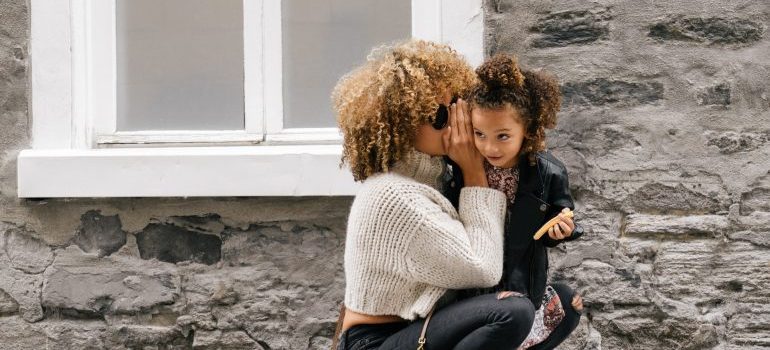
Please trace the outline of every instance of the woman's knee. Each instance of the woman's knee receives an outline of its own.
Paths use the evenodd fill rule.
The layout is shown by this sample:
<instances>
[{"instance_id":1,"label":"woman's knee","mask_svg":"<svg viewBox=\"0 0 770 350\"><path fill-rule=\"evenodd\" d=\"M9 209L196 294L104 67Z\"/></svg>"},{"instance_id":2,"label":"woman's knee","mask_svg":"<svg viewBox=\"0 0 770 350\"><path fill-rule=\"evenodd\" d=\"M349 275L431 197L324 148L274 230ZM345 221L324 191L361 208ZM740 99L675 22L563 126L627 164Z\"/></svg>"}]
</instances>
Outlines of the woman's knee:
<instances>
[{"instance_id":1,"label":"woman's knee","mask_svg":"<svg viewBox=\"0 0 770 350\"><path fill-rule=\"evenodd\" d=\"M505 326L517 328L523 328L529 331L534 320L535 308L531 301L527 298L519 296L511 296L496 301L496 311L493 317L495 317L497 322Z\"/></svg>"}]
</instances>

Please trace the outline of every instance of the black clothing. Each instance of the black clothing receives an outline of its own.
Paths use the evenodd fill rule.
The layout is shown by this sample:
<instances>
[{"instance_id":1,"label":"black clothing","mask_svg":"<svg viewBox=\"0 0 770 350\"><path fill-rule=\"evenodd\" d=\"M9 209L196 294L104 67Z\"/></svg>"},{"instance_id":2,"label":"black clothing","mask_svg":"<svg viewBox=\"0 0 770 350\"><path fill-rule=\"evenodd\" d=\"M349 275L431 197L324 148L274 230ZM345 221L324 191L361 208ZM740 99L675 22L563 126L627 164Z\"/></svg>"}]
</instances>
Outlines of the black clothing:
<instances>
[{"instance_id":1,"label":"black clothing","mask_svg":"<svg viewBox=\"0 0 770 350\"><path fill-rule=\"evenodd\" d=\"M456 302L434 312L427 327L425 350L440 350L459 349L464 350L485 349L514 350L524 341L529 333L534 320L535 309L529 300L523 297L510 297L498 300L495 294L486 294ZM404 322L385 324L372 324L352 326L341 334L337 349L342 350L396 349L413 350L417 348L417 342L425 320L419 319L412 322Z\"/></svg>"},{"instance_id":2,"label":"black clothing","mask_svg":"<svg viewBox=\"0 0 770 350\"><path fill-rule=\"evenodd\" d=\"M548 266L548 257L546 247L554 247L564 241L569 241L579 238L583 233L583 228L577 224L570 237L563 240L553 240L546 234L538 240L533 240L534 233L546 222L560 213L563 208L574 209L574 203L569 188L568 174L565 165L548 152L536 153L536 164L531 166L526 156L521 157L518 163L519 181L514 204L508 206L505 225L504 270L500 284L484 292L489 292L505 290L526 294L537 310L541 304L547 280ZM463 186L462 175L458 166L449 160L451 174L447 174L447 185L444 192L454 205L458 205L460 190ZM476 295L478 291L474 291L470 294L461 294L461 297Z\"/></svg>"}]
</instances>

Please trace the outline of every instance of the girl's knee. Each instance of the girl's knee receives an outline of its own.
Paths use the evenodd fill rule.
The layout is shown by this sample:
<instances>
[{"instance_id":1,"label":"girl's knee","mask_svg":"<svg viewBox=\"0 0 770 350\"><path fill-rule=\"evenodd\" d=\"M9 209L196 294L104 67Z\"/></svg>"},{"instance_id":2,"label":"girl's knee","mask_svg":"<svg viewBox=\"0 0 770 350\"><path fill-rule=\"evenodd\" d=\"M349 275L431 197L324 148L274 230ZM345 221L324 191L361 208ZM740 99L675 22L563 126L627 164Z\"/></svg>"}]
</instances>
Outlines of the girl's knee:
<instances>
[{"instance_id":1,"label":"girl's knee","mask_svg":"<svg viewBox=\"0 0 770 350\"><path fill-rule=\"evenodd\" d=\"M573 301L575 297L579 295L575 290L564 284L560 283L555 283L550 285L558 295L564 307L571 307Z\"/></svg>"},{"instance_id":2,"label":"girl's knee","mask_svg":"<svg viewBox=\"0 0 770 350\"><path fill-rule=\"evenodd\" d=\"M550 284L550 285L559 296L561 300L565 300L568 304L572 299L576 293L574 290L565 284L561 283L552 283L554 284Z\"/></svg>"},{"instance_id":3,"label":"girl's knee","mask_svg":"<svg viewBox=\"0 0 770 350\"><path fill-rule=\"evenodd\" d=\"M575 328L579 322L580 315L582 314L583 309L582 298L576 291L564 284L560 283L555 283L550 285L559 296L562 306L567 314L567 318L563 322L570 324L570 328ZM580 298L580 302L575 306L575 299L576 297Z\"/></svg>"}]
</instances>

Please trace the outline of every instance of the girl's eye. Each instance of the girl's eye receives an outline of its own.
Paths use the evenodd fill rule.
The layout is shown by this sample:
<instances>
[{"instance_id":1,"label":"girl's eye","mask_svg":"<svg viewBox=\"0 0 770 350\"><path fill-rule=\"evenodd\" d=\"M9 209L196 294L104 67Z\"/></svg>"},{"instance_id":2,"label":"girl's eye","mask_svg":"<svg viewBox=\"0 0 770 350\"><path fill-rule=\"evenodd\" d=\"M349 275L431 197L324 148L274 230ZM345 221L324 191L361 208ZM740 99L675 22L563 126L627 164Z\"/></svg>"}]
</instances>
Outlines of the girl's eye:
<instances>
[{"instance_id":1,"label":"girl's eye","mask_svg":"<svg viewBox=\"0 0 770 350\"><path fill-rule=\"evenodd\" d=\"M483 138L484 136L484 134L478 131L475 131L474 133L476 137Z\"/></svg>"},{"instance_id":2,"label":"girl's eye","mask_svg":"<svg viewBox=\"0 0 770 350\"><path fill-rule=\"evenodd\" d=\"M498 136L498 140L500 140L504 141L509 139L510 137L509 135L505 134L501 134L499 135Z\"/></svg>"}]
</instances>

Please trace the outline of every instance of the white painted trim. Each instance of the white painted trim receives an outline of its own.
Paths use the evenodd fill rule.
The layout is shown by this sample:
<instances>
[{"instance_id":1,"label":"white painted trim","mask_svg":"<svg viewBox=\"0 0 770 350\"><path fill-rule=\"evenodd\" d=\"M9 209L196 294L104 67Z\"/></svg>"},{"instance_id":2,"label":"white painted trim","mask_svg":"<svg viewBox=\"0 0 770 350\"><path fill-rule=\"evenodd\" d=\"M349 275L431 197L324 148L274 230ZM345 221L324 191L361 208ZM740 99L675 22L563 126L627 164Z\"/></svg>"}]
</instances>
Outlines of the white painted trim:
<instances>
[{"instance_id":1,"label":"white painted trim","mask_svg":"<svg viewBox=\"0 0 770 350\"><path fill-rule=\"evenodd\" d=\"M412 0L412 18L411 22L412 30L412 37L420 39L438 42L442 42L442 0Z\"/></svg>"},{"instance_id":2,"label":"white painted trim","mask_svg":"<svg viewBox=\"0 0 770 350\"><path fill-rule=\"evenodd\" d=\"M179 130L167 131L163 131L144 131L116 132L111 135L101 135L97 136L97 143L101 145L123 145L127 146L143 144L157 144L180 143L205 144L215 144L220 143L224 144L235 143L255 144L263 141L255 138L255 134L248 133L243 130L206 131L196 130Z\"/></svg>"},{"instance_id":3,"label":"white painted trim","mask_svg":"<svg viewBox=\"0 0 770 350\"><path fill-rule=\"evenodd\" d=\"M442 16L441 23L441 41L449 45L462 54L463 54L470 64L475 67L481 64L484 59L483 35L484 29L484 23L483 0L442 0L442 5L441 12Z\"/></svg>"},{"instance_id":4,"label":"white painted trim","mask_svg":"<svg viewBox=\"0 0 770 350\"><path fill-rule=\"evenodd\" d=\"M254 140L254 135L240 130L210 131L192 130L117 132L112 135L102 135L97 137L98 143L103 146L117 146L122 147L159 145L166 146L171 143L176 144L191 144L188 146L205 145L214 145L218 144L225 145L241 144L250 145L261 143L265 145L281 145L290 144L305 145L342 144L343 138L338 128L289 128L275 134L267 135L265 141Z\"/></svg>"},{"instance_id":5,"label":"white painted trim","mask_svg":"<svg viewBox=\"0 0 770 350\"><path fill-rule=\"evenodd\" d=\"M484 59L483 36L484 13L483 13L483 0L412 0L412 31L413 37L447 44L465 56L469 63L475 67L481 64Z\"/></svg>"},{"instance_id":6,"label":"white painted trim","mask_svg":"<svg viewBox=\"0 0 770 350\"><path fill-rule=\"evenodd\" d=\"M283 102L282 59L282 35L281 6L282 0L263 0L264 11L263 15L264 23L263 37L264 43L264 61L264 83L265 113L264 117L265 125L265 130L267 134L275 134L280 133L283 129Z\"/></svg>"},{"instance_id":7,"label":"white painted trim","mask_svg":"<svg viewBox=\"0 0 770 350\"><path fill-rule=\"evenodd\" d=\"M87 6L86 14L87 30L87 54L88 70L86 74L88 99L86 108L91 111L88 119L94 122L93 127L97 136L114 134L117 130L117 71L116 0L86 0Z\"/></svg>"},{"instance_id":8,"label":"white painted trim","mask_svg":"<svg viewBox=\"0 0 770 350\"><path fill-rule=\"evenodd\" d=\"M266 144L341 144L343 140L342 135L338 128L334 127L335 128L291 128L282 130L280 133L272 134L267 135Z\"/></svg>"},{"instance_id":9,"label":"white painted trim","mask_svg":"<svg viewBox=\"0 0 770 350\"><path fill-rule=\"evenodd\" d=\"M71 148L71 135L73 104L72 79L72 57L70 51L72 41L70 29L71 18L70 1L52 0L32 0L30 4L31 15L30 59L32 136L32 149L48 149Z\"/></svg>"},{"instance_id":10,"label":"white painted trim","mask_svg":"<svg viewBox=\"0 0 770 350\"><path fill-rule=\"evenodd\" d=\"M70 2L72 11L71 30L72 43L71 56L72 64L71 68L72 72L72 110L71 133L71 142L70 147L77 149L86 149L91 148L93 132L92 127L93 124L90 119L91 113L88 107L89 95L87 77L89 73L88 48L89 38L87 18L87 7L86 0L73 0Z\"/></svg>"},{"instance_id":11,"label":"white painted trim","mask_svg":"<svg viewBox=\"0 0 770 350\"><path fill-rule=\"evenodd\" d=\"M316 146L278 146L170 148L134 149L62 150L23 150L18 159L18 197L25 198L80 197L165 197L230 196L326 196L354 195L360 185L354 182L349 168L339 168L341 145L320 145ZM52 177L52 169L57 169Z\"/></svg>"},{"instance_id":12,"label":"white painted trim","mask_svg":"<svg viewBox=\"0 0 770 350\"><path fill-rule=\"evenodd\" d=\"M265 30L264 26L263 5L265 1L243 0L244 22L244 96L245 132L252 135L258 140L262 140L264 132L264 90L263 58L264 52L263 34Z\"/></svg>"},{"instance_id":13,"label":"white painted trim","mask_svg":"<svg viewBox=\"0 0 770 350\"><path fill-rule=\"evenodd\" d=\"M143 130L139 131L117 131L107 134L95 135L95 142L97 146L89 148L96 148L113 144L124 144L128 146L133 143L147 145L157 143L161 147L166 143L188 143L192 144L196 143L209 144L220 142L224 144L229 143L239 143L246 142L250 144L257 144L264 141L264 136L260 133L250 133L243 130Z\"/></svg>"}]
</instances>

